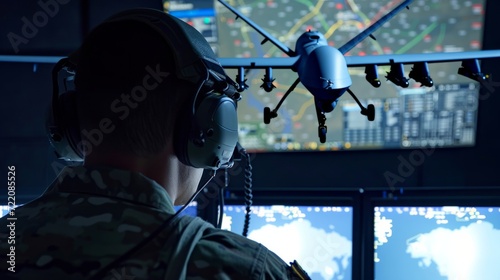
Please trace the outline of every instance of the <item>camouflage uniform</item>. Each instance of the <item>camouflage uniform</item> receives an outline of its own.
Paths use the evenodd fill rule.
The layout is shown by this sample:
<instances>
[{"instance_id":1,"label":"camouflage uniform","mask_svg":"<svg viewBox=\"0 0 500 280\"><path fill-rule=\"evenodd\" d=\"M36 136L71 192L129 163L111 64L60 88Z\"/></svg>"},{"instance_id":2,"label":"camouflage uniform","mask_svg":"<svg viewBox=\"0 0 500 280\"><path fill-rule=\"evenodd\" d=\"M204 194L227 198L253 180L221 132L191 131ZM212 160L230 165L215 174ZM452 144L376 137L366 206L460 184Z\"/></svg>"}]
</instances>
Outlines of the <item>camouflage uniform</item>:
<instances>
[{"instance_id":1,"label":"camouflage uniform","mask_svg":"<svg viewBox=\"0 0 500 280\"><path fill-rule=\"evenodd\" d=\"M166 190L152 180L139 173L107 168L66 167L41 197L15 210L16 221L15 272L8 271L8 252L11 245L6 242L9 232L7 216L0 220L0 279L88 279L143 240L165 221L174 214L174 208ZM155 238L130 257L108 271L105 275L105 279L282 279L305 279L273 253L261 245L236 234L215 228L201 219L185 216L175 220Z\"/></svg>"}]
</instances>

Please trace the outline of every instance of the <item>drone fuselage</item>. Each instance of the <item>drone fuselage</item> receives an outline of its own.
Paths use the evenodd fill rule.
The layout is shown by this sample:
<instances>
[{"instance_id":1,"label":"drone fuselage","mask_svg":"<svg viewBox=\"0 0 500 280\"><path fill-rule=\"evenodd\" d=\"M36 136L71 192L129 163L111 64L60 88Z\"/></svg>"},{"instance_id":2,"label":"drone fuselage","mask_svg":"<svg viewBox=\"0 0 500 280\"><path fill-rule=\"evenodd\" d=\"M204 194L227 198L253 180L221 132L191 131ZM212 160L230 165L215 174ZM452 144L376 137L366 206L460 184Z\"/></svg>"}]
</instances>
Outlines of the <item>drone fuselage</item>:
<instances>
[{"instance_id":1,"label":"drone fuselage","mask_svg":"<svg viewBox=\"0 0 500 280\"><path fill-rule=\"evenodd\" d=\"M307 31L298 38L296 45L296 53L300 56L294 68L298 75L301 82L314 96L319 101L333 103L353 84L348 70L346 61L342 53L337 49L328 45L324 35L316 31Z\"/></svg>"}]
</instances>

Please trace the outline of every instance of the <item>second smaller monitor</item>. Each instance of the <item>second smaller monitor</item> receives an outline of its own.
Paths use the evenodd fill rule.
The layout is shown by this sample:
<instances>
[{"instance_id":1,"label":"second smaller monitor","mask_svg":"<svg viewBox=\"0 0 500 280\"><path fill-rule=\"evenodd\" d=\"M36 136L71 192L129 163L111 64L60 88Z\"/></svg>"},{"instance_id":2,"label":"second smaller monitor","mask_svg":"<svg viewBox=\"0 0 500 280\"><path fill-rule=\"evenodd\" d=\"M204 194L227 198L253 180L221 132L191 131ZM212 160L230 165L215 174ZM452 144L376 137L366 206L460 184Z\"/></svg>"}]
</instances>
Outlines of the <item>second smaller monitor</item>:
<instances>
[{"instance_id":1,"label":"second smaller monitor","mask_svg":"<svg viewBox=\"0 0 500 280\"><path fill-rule=\"evenodd\" d=\"M179 214L179 216L183 216L187 215L192 217L196 217L198 216L198 212L197 205L198 205L196 201L192 201L184 210L184 211ZM174 209L176 212L180 210L183 206L179 205L180 206L174 206Z\"/></svg>"},{"instance_id":2,"label":"second smaller monitor","mask_svg":"<svg viewBox=\"0 0 500 280\"><path fill-rule=\"evenodd\" d=\"M374 259L375 279L389 280L394 279L430 279L472 279L493 280L500 279L500 268L498 264L500 257L500 206L435 206L425 205L415 206L409 205L387 206L374 206L374 231L375 251Z\"/></svg>"},{"instance_id":3,"label":"second smaller monitor","mask_svg":"<svg viewBox=\"0 0 500 280\"><path fill-rule=\"evenodd\" d=\"M352 279L353 207L347 206L262 205L252 206L250 224L247 237L262 244L275 253L287 263L296 260L313 279ZM242 235L244 223L245 211L245 205L225 205L222 228Z\"/></svg>"}]
</instances>

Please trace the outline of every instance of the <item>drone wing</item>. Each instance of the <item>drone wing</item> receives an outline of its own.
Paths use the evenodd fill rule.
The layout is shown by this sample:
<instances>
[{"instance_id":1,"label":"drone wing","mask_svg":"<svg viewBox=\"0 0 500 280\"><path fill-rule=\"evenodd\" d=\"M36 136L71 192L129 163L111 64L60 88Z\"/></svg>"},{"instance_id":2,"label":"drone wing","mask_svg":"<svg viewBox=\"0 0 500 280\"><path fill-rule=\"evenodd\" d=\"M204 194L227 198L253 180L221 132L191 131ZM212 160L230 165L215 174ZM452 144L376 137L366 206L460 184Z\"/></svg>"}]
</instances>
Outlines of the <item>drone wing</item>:
<instances>
[{"instance_id":1,"label":"drone wing","mask_svg":"<svg viewBox=\"0 0 500 280\"><path fill-rule=\"evenodd\" d=\"M394 55L390 54L386 55L358 56L345 56L346 61L348 66L352 67L372 65L390 65L395 63L412 64L421 62L436 63L459 61L474 59L479 59L500 57L500 50L485 50L483 51L457 52L441 53L431 53L409 54L398 54Z\"/></svg>"},{"instance_id":2,"label":"drone wing","mask_svg":"<svg viewBox=\"0 0 500 280\"><path fill-rule=\"evenodd\" d=\"M296 55L294 51L292 50L287 46L282 43L276 38L263 29L250 19L241 13L223 0L219 0L219 2L227 8L233 13L236 15L236 19L240 18L254 29L263 36L266 38L260 43L263 44L268 41L272 43L277 47L284 52L289 56L292 57Z\"/></svg>"},{"instance_id":3,"label":"drone wing","mask_svg":"<svg viewBox=\"0 0 500 280\"><path fill-rule=\"evenodd\" d=\"M275 79L273 78L272 69L290 69L295 71L295 63L299 60L300 56L296 56L292 57L261 58L258 57L250 58L217 58L223 68L230 69L238 69L238 73L236 77L236 82L239 86L239 91L243 91L249 87L246 85L245 70L254 69L265 69L266 73L263 79L262 78L263 83L261 87L268 92L272 91L275 87L273 83Z\"/></svg>"},{"instance_id":4,"label":"drone wing","mask_svg":"<svg viewBox=\"0 0 500 280\"><path fill-rule=\"evenodd\" d=\"M49 56L34 56L14 55L0 55L0 62L15 62L36 63L56 63L60 60L64 58L65 57Z\"/></svg>"},{"instance_id":5,"label":"drone wing","mask_svg":"<svg viewBox=\"0 0 500 280\"><path fill-rule=\"evenodd\" d=\"M269 68L278 69L293 69L293 65L298 61L300 56L296 56L292 57L285 57L265 58L261 58L257 57L253 58L217 58L223 68L234 69L244 68L245 69L265 69Z\"/></svg>"},{"instance_id":6,"label":"drone wing","mask_svg":"<svg viewBox=\"0 0 500 280\"><path fill-rule=\"evenodd\" d=\"M377 65L390 65L391 69L387 74L386 78L395 84L402 87L408 87L409 83L404 74L403 64L413 64L413 67L408 76L424 86L433 87L433 82L429 74L428 63L441 63L445 62L462 61L461 66L458 70L458 74L482 83L488 80L489 76L482 73L478 60L482 59L500 57L500 50L486 50L482 51L440 53L404 54L385 55L363 56L344 56L348 67L365 67L366 80L376 87L380 86L380 81L378 78Z\"/></svg>"},{"instance_id":7,"label":"drone wing","mask_svg":"<svg viewBox=\"0 0 500 280\"><path fill-rule=\"evenodd\" d=\"M353 48L359 43L369 36L374 36L371 34L383 25L392 18L405 7L409 9L409 5L414 1L412 0L406 0L399 5L390 12L381 18L366 29L353 38L348 42L338 49L343 55L349 51Z\"/></svg>"}]
</instances>

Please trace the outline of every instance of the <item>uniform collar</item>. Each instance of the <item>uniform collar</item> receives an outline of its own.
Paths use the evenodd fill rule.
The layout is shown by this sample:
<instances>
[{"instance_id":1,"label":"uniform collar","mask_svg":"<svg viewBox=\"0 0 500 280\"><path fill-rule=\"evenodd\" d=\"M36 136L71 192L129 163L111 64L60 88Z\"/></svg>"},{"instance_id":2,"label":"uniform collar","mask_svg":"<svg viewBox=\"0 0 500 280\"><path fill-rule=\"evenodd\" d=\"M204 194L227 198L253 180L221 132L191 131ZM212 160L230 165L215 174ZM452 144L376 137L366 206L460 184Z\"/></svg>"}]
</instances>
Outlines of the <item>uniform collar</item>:
<instances>
[{"instance_id":1,"label":"uniform collar","mask_svg":"<svg viewBox=\"0 0 500 280\"><path fill-rule=\"evenodd\" d=\"M169 213L175 213L172 201L165 189L156 182L143 175L143 174L125 170L103 167L76 166L78 167L65 167L61 172L53 183L45 193L48 194L55 192L74 193L103 196L111 198L115 198L133 203L156 208Z\"/></svg>"}]
</instances>

